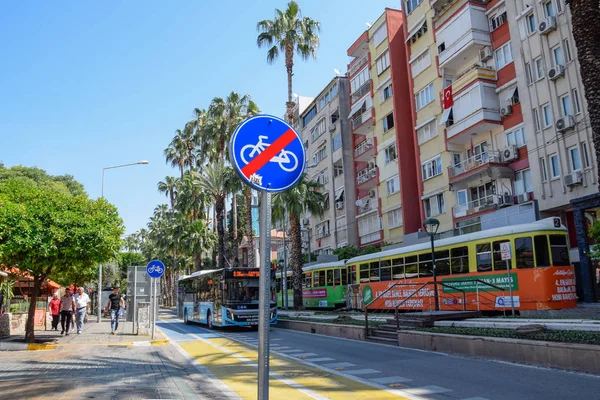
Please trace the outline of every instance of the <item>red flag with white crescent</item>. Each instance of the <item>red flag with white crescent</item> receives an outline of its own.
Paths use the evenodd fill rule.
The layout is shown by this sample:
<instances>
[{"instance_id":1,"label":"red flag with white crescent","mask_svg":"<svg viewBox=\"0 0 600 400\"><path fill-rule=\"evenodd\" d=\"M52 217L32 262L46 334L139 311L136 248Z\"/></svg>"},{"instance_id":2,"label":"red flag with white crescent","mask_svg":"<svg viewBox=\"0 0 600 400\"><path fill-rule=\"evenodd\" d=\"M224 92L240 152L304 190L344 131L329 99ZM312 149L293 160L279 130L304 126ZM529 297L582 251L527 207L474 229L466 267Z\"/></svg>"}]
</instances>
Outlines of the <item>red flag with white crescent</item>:
<instances>
[{"instance_id":1,"label":"red flag with white crescent","mask_svg":"<svg viewBox=\"0 0 600 400\"><path fill-rule=\"evenodd\" d=\"M452 88L452 84L444 89L444 93L443 106L444 109L447 109L453 106Z\"/></svg>"}]
</instances>

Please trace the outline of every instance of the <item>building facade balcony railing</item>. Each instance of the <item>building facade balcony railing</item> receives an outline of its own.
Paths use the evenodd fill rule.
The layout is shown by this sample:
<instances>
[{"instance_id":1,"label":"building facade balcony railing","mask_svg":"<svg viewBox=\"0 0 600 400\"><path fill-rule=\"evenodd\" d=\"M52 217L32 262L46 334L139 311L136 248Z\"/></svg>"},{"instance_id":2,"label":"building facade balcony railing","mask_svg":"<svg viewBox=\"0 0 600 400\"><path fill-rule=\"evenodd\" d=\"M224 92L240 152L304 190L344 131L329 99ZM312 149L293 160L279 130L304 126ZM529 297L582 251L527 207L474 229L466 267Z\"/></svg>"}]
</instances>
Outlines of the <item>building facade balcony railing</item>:
<instances>
[{"instance_id":1,"label":"building facade balcony railing","mask_svg":"<svg viewBox=\"0 0 600 400\"><path fill-rule=\"evenodd\" d=\"M489 151L478 154L459 163L452 166L448 167L450 179L467 172L477 169L482 166L487 164L494 163L503 163L503 159L502 155L500 151Z\"/></svg>"},{"instance_id":2,"label":"building facade balcony railing","mask_svg":"<svg viewBox=\"0 0 600 400\"><path fill-rule=\"evenodd\" d=\"M376 177L376 168L372 167L373 168L365 168L358 172L357 177L357 185L360 185Z\"/></svg>"},{"instance_id":3,"label":"building facade balcony railing","mask_svg":"<svg viewBox=\"0 0 600 400\"><path fill-rule=\"evenodd\" d=\"M355 149L354 153L355 157L359 157L369 150L373 149L374 145L374 138L368 138L355 147Z\"/></svg>"},{"instance_id":4,"label":"building facade balcony railing","mask_svg":"<svg viewBox=\"0 0 600 400\"><path fill-rule=\"evenodd\" d=\"M354 103L360 99L366 94L370 91L370 81L368 81L365 83L354 92L351 95L351 102Z\"/></svg>"},{"instance_id":5,"label":"building facade balcony railing","mask_svg":"<svg viewBox=\"0 0 600 400\"><path fill-rule=\"evenodd\" d=\"M356 201L357 207L357 215L365 214L366 213L372 211L376 209L377 199L373 198L369 196L365 196Z\"/></svg>"},{"instance_id":6,"label":"building facade balcony railing","mask_svg":"<svg viewBox=\"0 0 600 400\"><path fill-rule=\"evenodd\" d=\"M458 74L456 78L452 84L452 93L458 93L462 89L467 86L472 82L479 79L491 81L497 81L497 77L496 72L494 68L487 67L483 67L478 64L475 64Z\"/></svg>"},{"instance_id":7,"label":"building facade balcony railing","mask_svg":"<svg viewBox=\"0 0 600 400\"><path fill-rule=\"evenodd\" d=\"M351 76L355 73L364 65L368 62L368 54L365 54L364 56L356 58L350 62L349 66L348 67L348 75Z\"/></svg>"},{"instance_id":8,"label":"building facade balcony railing","mask_svg":"<svg viewBox=\"0 0 600 400\"><path fill-rule=\"evenodd\" d=\"M514 197L511 195L490 195L479 199L471 201L465 204L460 204L453 207L453 217L458 218L463 217L478 213L485 211L493 211L503 207L514 205Z\"/></svg>"}]
</instances>

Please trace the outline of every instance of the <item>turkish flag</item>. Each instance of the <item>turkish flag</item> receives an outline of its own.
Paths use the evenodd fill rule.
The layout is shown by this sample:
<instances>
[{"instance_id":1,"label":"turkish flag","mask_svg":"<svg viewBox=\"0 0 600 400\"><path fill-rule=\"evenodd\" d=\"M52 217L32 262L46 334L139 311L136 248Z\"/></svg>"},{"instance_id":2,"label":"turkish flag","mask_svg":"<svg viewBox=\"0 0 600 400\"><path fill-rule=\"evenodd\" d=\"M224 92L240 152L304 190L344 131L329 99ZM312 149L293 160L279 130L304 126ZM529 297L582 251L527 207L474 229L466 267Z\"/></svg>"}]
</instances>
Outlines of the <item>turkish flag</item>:
<instances>
[{"instance_id":1,"label":"turkish flag","mask_svg":"<svg viewBox=\"0 0 600 400\"><path fill-rule=\"evenodd\" d=\"M452 86L451 85L444 89L443 109L447 109L453 106L452 90Z\"/></svg>"}]
</instances>

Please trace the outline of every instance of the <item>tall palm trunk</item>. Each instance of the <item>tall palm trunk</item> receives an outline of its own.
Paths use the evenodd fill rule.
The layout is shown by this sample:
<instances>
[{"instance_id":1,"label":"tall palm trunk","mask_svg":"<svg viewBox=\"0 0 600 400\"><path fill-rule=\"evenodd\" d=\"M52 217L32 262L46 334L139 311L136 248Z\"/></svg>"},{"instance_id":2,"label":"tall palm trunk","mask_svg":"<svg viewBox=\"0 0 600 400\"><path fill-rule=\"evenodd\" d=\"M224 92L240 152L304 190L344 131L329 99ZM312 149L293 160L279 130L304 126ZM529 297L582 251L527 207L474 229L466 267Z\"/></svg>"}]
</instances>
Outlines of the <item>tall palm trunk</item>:
<instances>
[{"instance_id":1,"label":"tall palm trunk","mask_svg":"<svg viewBox=\"0 0 600 400\"><path fill-rule=\"evenodd\" d=\"M588 112L594 145L597 165L596 167L600 179L600 76L598 73L600 66L600 20L599 15L600 9L598 0L571 0L570 5L573 33L577 49L577 53L585 95L588 105Z\"/></svg>"},{"instance_id":2,"label":"tall palm trunk","mask_svg":"<svg viewBox=\"0 0 600 400\"><path fill-rule=\"evenodd\" d=\"M289 215L290 225L290 235L291 243L290 260L292 268L292 284L294 291L294 309L303 309L302 294L302 274L301 233L300 219L298 215Z\"/></svg>"},{"instance_id":3,"label":"tall palm trunk","mask_svg":"<svg viewBox=\"0 0 600 400\"><path fill-rule=\"evenodd\" d=\"M244 189L244 193L246 201L246 214L247 212L246 221L246 230L248 249L248 268L255 268L255 243L253 234L252 223L252 194L251 189L248 187Z\"/></svg>"},{"instance_id":4,"label":"tall palm trunk","mask_svg":"<svg viewBox=\"0 0 600 400\"><path fill-rule=\"evenodd\" d=\"M218 198L215 203L216 219L218 239L218 246L217 253L218 261L217 261L219 270L220 269L224 268L225 256L225 238L224 221L225 199L223 198Z\"/></svg>"},{"instance_id":5,"label":"tall palm trunk","mask_svg":"<svg viewBox=\"0 0 600 400\"><path fill-rule=\"evenodd\" d=\"M293 69L293 59L294 49L292 43L287 43L285 51L285 62L287 75L288 95L288 100L286 104L287 108L287 112L288 122L293 125L294 113L294 108L292 83Z\"/></svg>"}]
</instances>

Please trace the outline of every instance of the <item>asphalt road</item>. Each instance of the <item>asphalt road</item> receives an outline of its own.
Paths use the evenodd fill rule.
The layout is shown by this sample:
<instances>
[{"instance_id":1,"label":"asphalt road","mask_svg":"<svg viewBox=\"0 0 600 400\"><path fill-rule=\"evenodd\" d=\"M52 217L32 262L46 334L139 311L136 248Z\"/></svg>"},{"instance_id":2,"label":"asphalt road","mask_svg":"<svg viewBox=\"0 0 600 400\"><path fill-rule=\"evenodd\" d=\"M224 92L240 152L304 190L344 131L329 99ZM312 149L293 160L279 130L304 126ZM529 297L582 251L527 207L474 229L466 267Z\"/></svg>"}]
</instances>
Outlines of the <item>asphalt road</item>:
<instances>
[{"instance_id":1,"label":"asphalt road","mask_svg":"<svg viewBox=\"0 0 600 400\"><path fill-rule=\"evenodd\" d=\"M271 346L273 363L292 361L295 370L282 370L281 374L298 382L295 377L308 375L311 370L314 380L304 380L299 392L277 392L279 386L272 383L271 399L285 398L289 400L303 398L324 399L345 398L393 399L400 398L481 400L528 399L560 400L571 399L600 399L600 376L596 376L487 360L463 357L330 337L273 328L271 332ZM173 341L177 342L189 354L226 384L242 398L255 398L255 378L256 366L252 360L255 355L258 337L257 332L246 330L208 330L200 325L185 325L177 319L159 321L158 327ZM253 375L254 380L250 379L246 386L236 387L243 376ZM322 389L329 385L345 387L334 391ZM317 380L320 374L323 379L337 379L334 383ZM236 370L243 361L248 369ZM224 361L226 355L235 357ZM240 380L233 378L238 372Z\"/></svg>"}]
</instances>

